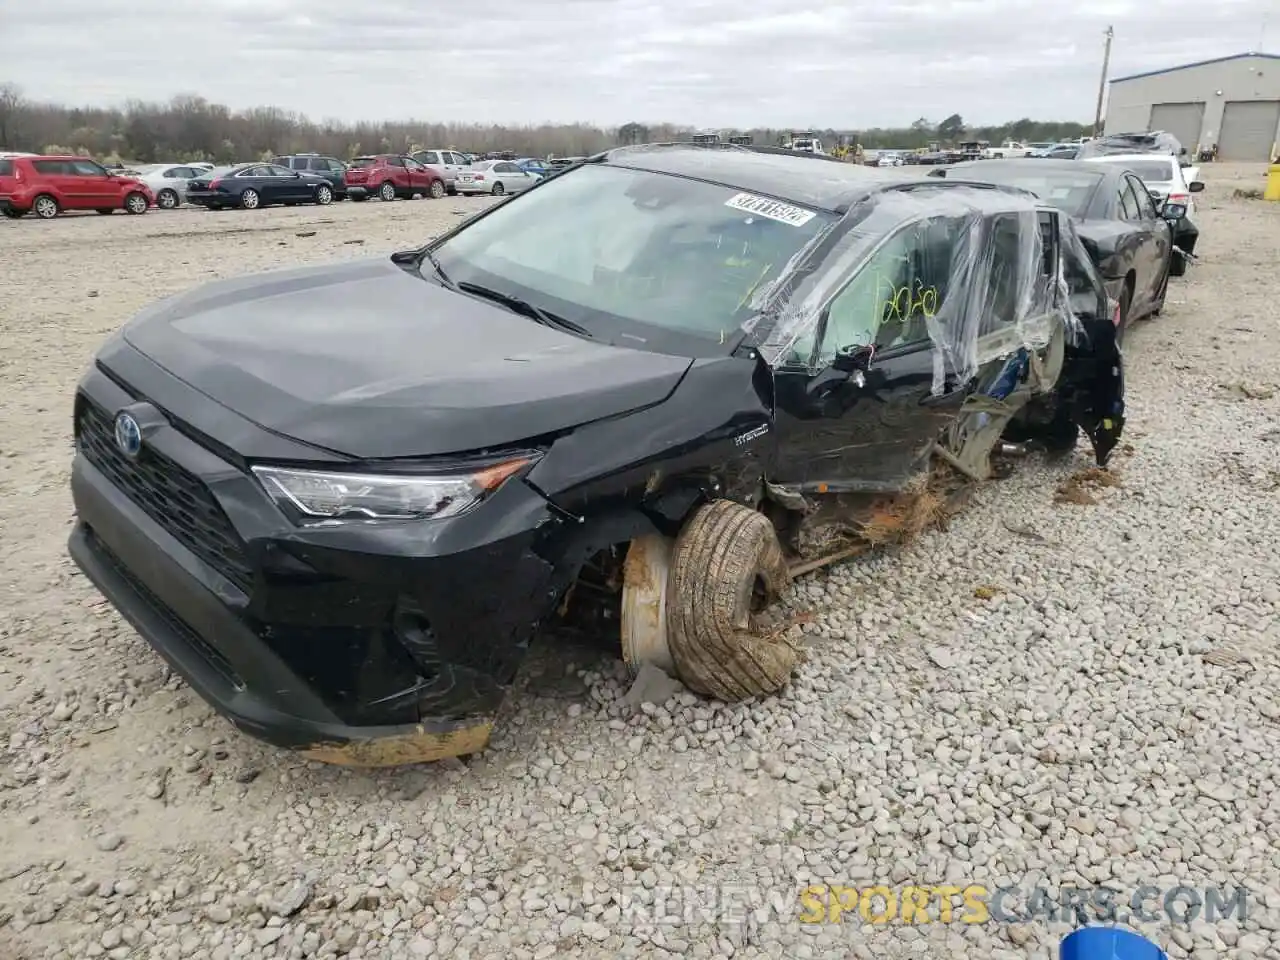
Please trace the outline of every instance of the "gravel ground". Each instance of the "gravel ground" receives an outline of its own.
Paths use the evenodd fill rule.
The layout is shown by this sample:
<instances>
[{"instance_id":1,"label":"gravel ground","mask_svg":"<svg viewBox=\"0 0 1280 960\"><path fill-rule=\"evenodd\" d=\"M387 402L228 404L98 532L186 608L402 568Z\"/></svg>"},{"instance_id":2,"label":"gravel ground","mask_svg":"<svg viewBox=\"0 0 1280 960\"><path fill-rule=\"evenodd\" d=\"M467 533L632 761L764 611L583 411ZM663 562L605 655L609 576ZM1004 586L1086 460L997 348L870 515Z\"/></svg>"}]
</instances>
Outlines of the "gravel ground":
<instances>
[{"instance_id":1,"label":"gravel ground","mask_svg":"<svg viewBox=\"0 0 1280 960\"><path fill-rule=\"evenodd\" d=\"M1120 480L1088 505L1055 503L1054 488L1088 459L1050 466L1032 459L1011 479L987 486L964 516L897 555L848 564L798 583L791 598L814 655L785 695L746 705L709 704L677 689L664 706L632 710L618 661L597 651L548 642L533 655L487 752L468 761L370 774L308 764L239 736L168 671L65 559L72 387L101 340L147 302L218 276L397 249L446 229L486 200L417 201L215 214L194 211L1 223L0 537L0 956L11 958L679 956L1049 957L1069 921L902 924L799 924L798 887L810 883L1063 888L1108 883L1126 900L1139 886L1247 888L1246 917L1217 923L1133 922L1177 957L1263 958L1280 956L1280 510L1280 340L1276 316L1280 205L1231 198L1233 187L1261 185L1259 168L1204 167L1202 263L1172 287L1165 316L1130 331L1130 428L1115 470Z\"/></svg>"}]
</instances>

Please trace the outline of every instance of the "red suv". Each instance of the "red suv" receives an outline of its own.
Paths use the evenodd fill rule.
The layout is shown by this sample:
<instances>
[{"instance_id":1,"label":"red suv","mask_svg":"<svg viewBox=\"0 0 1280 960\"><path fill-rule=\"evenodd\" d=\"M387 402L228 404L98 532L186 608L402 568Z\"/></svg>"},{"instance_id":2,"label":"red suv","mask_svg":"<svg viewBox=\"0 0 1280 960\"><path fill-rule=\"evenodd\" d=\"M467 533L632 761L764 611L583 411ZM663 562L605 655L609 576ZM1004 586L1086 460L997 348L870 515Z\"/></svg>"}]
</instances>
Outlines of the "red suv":
<instances>
[{"instance_id":1,"label":"red suv","mask_svg":"<svg viewBox=\"0 0 1280 960\"><path fill-rule=\"evenodd\" d=\"M50 219L67 210L95 210L102 215L121 209L134 215L145 213L154 202L153 193L145 184L134 178L116 175L90 159L73 156L20 156L0 158L0 212L11 218L19 218L31 212L43 219Z\"/></svg>"},{"instance_id":2,"label":"red suv","mask_svg":"<svg viewBox=\"0 0 1280 960\"><path fill-rule=\"evenodd\" d=\"M446 188L443 176L440 172L409 157L401 155L374 155L354 158L349 164L346 174L346 193L351 200L361 201L375 195L385 201L401 198L409 199L417 195L439 198L444 196Z\"/></svg>"}]
</instances>

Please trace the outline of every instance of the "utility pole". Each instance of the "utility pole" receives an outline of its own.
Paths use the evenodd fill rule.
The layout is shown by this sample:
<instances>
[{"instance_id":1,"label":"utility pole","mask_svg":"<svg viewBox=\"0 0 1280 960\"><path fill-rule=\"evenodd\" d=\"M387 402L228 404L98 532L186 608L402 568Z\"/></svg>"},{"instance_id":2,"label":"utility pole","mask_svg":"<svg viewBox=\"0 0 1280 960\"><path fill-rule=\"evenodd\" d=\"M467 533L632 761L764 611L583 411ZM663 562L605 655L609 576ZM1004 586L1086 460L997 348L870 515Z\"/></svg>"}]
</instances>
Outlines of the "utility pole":
<instances>
[{"instance_id":1,"label":"utility pole","mask_svg":"<svg viewBox=\"0 0 1280 960\"><path fill-rule=\"evenodd\" d=\"M1103 123L1103 105L1107 82L1112 43L1114 35L1113 26L1108 26L1105 32L1105 42L1104 55L1096 105L1094 132L1094 137L1101 136Z\"/></svg>"}]
</instances>

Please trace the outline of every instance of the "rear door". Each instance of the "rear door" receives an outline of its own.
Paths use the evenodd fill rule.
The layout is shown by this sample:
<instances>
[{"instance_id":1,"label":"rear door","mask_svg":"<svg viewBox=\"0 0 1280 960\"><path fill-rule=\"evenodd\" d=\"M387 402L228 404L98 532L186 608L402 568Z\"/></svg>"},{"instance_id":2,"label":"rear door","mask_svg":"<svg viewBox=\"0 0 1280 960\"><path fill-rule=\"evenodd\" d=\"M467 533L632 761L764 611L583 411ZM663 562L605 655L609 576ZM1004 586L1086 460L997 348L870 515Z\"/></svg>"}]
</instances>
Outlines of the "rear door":
<instances>
[{"instance_id":1,"label":"rear door","mask_svg":"<svg viewBox=\"0 0 1280 960\"><path fill-rule=\"evenodd\" d=\"M403 158L408 177L410 188L415 192L427 193L430 183L434 177L430 168L411 158Z\"/></svg>"},{"instance_id":2,"label":"rear door","mask_svg":"<svg viewBox=\"0 0 1280 960\"><path fill-rule=\"evenodd\" d=\"M1142 283L1145 276L1145 305L1152 306L1156 302L1170 264L1173 240L1172 227L1161 215L1157 205L1142 181L1131 173L1124 175L1139 211L1139 221L1144 232L1145 242L1139 252L1138 271L1138 283Z\"/></svg>"},{"instance_id":3,"label":"rear door","mask_svg":"<svg viewBox=\"0 0 1280 960\"><path fill-rule=\"evenodd\" d=\"M70 161L51 159L38 159L31 161L34 172L38 175L36 193L45 188L53 195L64 209L83 209L88 208L83 186L74 172Z\"/></svg>"},{"instance_id":4,"label":"rear door","mask_svg":"<svg viewBox=\"0 0 1280 960\"><path fill-rule=\"evenodd\" d=\"M901 489L916 475L942 429L957 415L967 389L953 377L945 377L944 392L933 396L935 351L927 322L968 295L961 283L953 283L952 254L963 219L932 218L913 222L886 239L829 302L815 331L797 344L776 374L778 447L773 479L810 492L893 492ZM828 374L837 355L870 348L873 358L862 385L856 378L831 380Z\"/></svg>"}]
</instances>

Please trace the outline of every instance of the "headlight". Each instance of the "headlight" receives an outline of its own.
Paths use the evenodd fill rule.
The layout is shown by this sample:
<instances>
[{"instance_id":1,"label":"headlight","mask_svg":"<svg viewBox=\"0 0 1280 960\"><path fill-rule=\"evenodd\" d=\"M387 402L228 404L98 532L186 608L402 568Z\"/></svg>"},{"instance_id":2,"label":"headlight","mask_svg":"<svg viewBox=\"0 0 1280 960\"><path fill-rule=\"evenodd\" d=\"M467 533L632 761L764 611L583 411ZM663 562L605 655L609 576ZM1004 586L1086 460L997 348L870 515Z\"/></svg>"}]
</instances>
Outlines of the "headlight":
<instances>
[{"instance_id":1,"label":"headlight","mask_svg":"<svg viewBox=\"0 0 1280 960\"><path fill-rule=\"evenodd\" d=\"M530 457L507 461L467 473L432 475L337 473L254 465L252 471L277 503L287 504L306 517L320 519L422 519L451 517L465 512L531 462Z\"/></svg>"}]
</instances>

